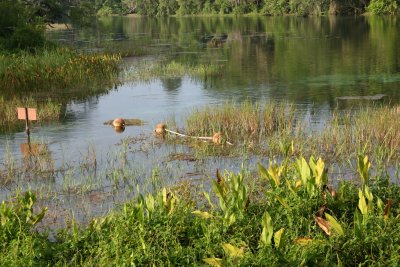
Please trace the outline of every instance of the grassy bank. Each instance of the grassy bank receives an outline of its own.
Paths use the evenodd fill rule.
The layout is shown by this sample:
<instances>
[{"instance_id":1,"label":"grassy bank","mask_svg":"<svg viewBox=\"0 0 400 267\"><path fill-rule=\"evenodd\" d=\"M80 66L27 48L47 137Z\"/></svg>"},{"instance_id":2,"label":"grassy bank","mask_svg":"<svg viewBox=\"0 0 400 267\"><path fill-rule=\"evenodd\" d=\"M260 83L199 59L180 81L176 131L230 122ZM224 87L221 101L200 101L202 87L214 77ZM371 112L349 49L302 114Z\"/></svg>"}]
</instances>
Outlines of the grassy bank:
<instances>
[{"instance_id":1,"label":"grassy bank","mask_svg":"<svg viewBox=\"0 0 400 267\"><path fill-rule=\"evenodd\" d=\"M0 232L2 265L40 265L119 266L123 265L144 266L153 265L250 266L317 266L390 265L399 262L400 242L398 235L400 228L399 215L400 187L389 183L389 178L384 171L371 175L369 158L359 155L357 162L360 179L356 182L341 182L335 189L330 183L336 177L328 177L322 159L287 158L279 165L272 162L265 168L260 165L257 175L244 170L239 173L223 172L211 178L212 189L195 191L192 186L186 194L178 189L164 189L157 193L143 193L108 216L94 220L88 226L81 228L74 224L60 232L55 242L49 242L46 235L35 232L35 226L46 214L46 209L34 209L35 196L28 193L0 206L1 225Z\"/></svg>"}]
</instances>

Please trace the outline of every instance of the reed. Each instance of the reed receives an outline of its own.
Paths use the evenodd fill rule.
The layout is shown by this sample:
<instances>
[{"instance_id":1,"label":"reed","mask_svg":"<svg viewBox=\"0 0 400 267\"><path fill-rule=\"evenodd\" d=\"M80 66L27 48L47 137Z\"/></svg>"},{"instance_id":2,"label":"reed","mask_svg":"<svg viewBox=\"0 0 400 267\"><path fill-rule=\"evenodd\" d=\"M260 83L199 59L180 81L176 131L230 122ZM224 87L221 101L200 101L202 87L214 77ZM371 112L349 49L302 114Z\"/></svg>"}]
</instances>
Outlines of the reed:
<instances>
[{"instance_id":1,"label":"reed","mask_svg":"<svg viewBox=\"0 0 400 267\"><path fill-rule=\"evenodd\" d=\"M237 155L243 155L243 150L250 154L261 155L272 157L282 154L282 145L293 143L293 153L297 155L325 155L327 160L337 162L351 156L355 157L359 153L368 153L374 158L384 159L388 162L400 158L400 120L398 120L398 107L374 107L364 108L355 111L333 112L331 116L327 118L325 125L322 129L311 130L307 121L300 112L290 105L267 103L252 103L248 101L240 104L232 102L228 102L224 105L195 109L187 115L183 133L194 136L211 136L216 132L221 132L231 142L236 145L230 149L225 148L222 154L220 149L216 148L211 145L193 146L197 150L197 155L210 156L228 154L232 156Z\"/></svg>"},{"instance_id":2,"label":"reed","mask_svg":"<svg viewBox=\"0 0 400 267\"><path fill-rule=\"evenodd\" d=\"M294 110L292 106L283 104L265 103L246 101L242 103L228 102L224 105L214 106L195 110L188 115L186 119L185 131L190 135L212 136L214 132L222 132L230 140L237 142L253 141L260 142L274 133L279 132L291 132L294 128L295 124L294 117Z\"/></svg>"},{"instance_id":3,"label":"reed","mask_svg":"<svg viewBox=\"0 0 400 267\"><path fill-rule=\"evenodd\" d=\"M61 91L73 88L80 89L94 88L94 85L98 85L107 82L112 84L116 82L119 66L120 56L116 55L100 54L80 54L74 51L60 47L59 49L44 51L38 54L31 54L23 53L8 55L0 55L0 87L3 94L8 94L20 92L30 92L34 91L39 92L45 92L57 90Z\"/></svg>"}]
</instances>

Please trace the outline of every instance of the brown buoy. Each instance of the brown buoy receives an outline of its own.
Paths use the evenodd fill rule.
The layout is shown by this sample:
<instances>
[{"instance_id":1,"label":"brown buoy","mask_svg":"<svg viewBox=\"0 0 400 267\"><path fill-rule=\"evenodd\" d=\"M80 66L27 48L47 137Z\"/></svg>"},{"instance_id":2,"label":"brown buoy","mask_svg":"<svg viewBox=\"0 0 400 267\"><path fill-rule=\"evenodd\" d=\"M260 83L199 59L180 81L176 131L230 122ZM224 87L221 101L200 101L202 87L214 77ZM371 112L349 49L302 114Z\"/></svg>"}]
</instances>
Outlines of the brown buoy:
<instances>
[{"instance_id":1,"label":"brown buoy","mask_svg":"<svg viewBox=\"0 0 400 267\"><path fill-rule=\"evenodd\" d=\"M125 126L125 122L124 119L120 118L116 118L112 123L113 126L116 127L123 127Z\"/></svg>"},{"instance_id":2,"label":"brown buoy","mask_svg":"<svg viewBox=\"0 0 400 267\"><path fill-rule=\"evenodd\" d=\"M160 123L156 125L155 133L156 132L158 134L165 134L166 132L166 124L162 123Z\"/></svg>"},{"instance_id":3,"label":"brown buoy","mask_svg":"<svg viewBox=\"0 0 400 267\"><path fill-rule=\"evenodd\" d=\"M212 141L214 144L218 144L218 145L222 144L222 136L220 132L216 132L212 137Z\"/></svg>"}]
</instances>

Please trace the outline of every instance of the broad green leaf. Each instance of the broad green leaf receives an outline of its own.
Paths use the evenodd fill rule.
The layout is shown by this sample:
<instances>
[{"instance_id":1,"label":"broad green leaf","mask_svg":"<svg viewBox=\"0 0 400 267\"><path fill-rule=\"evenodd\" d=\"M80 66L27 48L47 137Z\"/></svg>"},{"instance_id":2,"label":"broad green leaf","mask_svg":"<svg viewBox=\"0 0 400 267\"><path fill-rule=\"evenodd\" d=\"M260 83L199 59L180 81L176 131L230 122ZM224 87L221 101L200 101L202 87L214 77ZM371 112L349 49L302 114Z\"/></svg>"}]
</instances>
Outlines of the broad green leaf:
<instances>
[{"instance_id":1,"label":"broad green leaf","mask_svg":"<svg viewBox=\"0 0 400 267\"><path fill-rule=\"evenodd\" d=\"M205 219L209 219L214 217L209 213L207 212L202 212L202 211L197 210L195 211L194 211L191 213L199 217Z\"/></svg>"},{"instance_id":2,"label":"broad green leaf","mask_svg":"<svg viewBox=\"0 0 400 267\"><path fill-rule=\"evenodd\" d=\"M331 227L337 235L342 236L344 233L342 226L340 224L334 217L327 213L325 213L325 216Z\"/></svg>"},{"instance_id":3,"label":"broad green leaf","mask_svg":"<svg viewBox=\"0 0 400 267\"><path fill-rule=\"evenodd\" d=\"M383 211L384 209L384 205L385 205L381 198L377 197L377 206L380 211Z\"/></svg>"},{"instance_id":4,"label":"broad green leaf","mask_svg":"<svg viewBox=\"0 0 400 267\"><path fill-rule=\"evenodd\" d=\"M320 158L319 158L316 165L316 184L319 186L326 185L327 183L327 175L325 171L325 165L324 161Z\"/></svg>"},{"instance_id":5,"label":"broad green leaf","mask_svg":"<svg viewBox=\"0 0 400 267\"><path fill-rule=\"evenodd\" d=\"M267 171L269 179L272 181L277 188L280 184L280 180L281 168L276 164L270 164L270 165Z\"/></svg>"},{"instance_id":6,"label":"broad green leaf","mask_svg":"<svg viewBox=\"0 0 400 267\"><path fill-rule=\"evenodd\" d=\"M206 258L202 259L204 262L214 267L222 267L223 265L223 260L219 258Z\"/></svg>"},{"instance_id":7,"label":"broad green leaf","mask_svg":"<svg viewBox=\"0 0 400 267\"><path fill-rule=\"evenodd\" d=\"M264 245L268 246L271 245L272 241L273 231L273 227L272 220L268 212L266 211L263 216L262 218L262 222L261 223L263 227L261 237L261 241Z\"/></svg>"},{"instance_id":8,"label":"broad green leaf","mask_svg":"<svg viewBox=\"0 0 400 267\"><path fill-rule=\"evenodd\" d=\"M230 257L234 258L239 257L243 257L244 253L243 249L238 248L228 243L224 243L223 245L222 243L222 247L227 255Z\"/></svg>"},{"instance_id":9,"label":"broad green leaf","mask_svg":"<svg viewBox=\"0 0 400 267\"><path fill-rule=\"evenodd\" d=\"M298 170L300 174L301 178L302 181L305 186L310 178L311 174L310 168L308 164L304 158L304 157L299 158L301 159L297 159Z\"/></svg>"},{"instance_id":10,"label":"broad green leaf","mask_svg":"<svg viewBox=\"0 0 400 267\"><path fill-rule=\"evenodd\" d=\"M373 195L368 186L365 186L364 191L365 197L367 198L369 205L370 203L372 204L373 199Z\"/></svg>"},{"instance_id":11,"label":"broad green leaf","mask_svg":"<svg viewBox=\"0 0 400 267\"><path fill-rule=\"evenodd\" d=\"M281 228L281 229L275 232L274 235L274 241L275 247L279 249L280 247L284 245L283 242L284 244L282 236L284 232L285 228Z\"/></svg>"},{"instance_id":12,"label":"broad green leaf","mask_svg":"<svg viewBox=\"0 0 400 267\"><path fill-rule=\"evenodd\" d=\"M302 184L302 180L297 180L295 184L295 188L297 189L302 186L303 182Z\"/></svg>"},{"instance_id":13,"label":"broad green leaf","mask_svg":"<svg viewBox=\"0 0 400 267\"><path fill-rule=\"evenodd\" d=\"M359 200L358 207L362 215L364 216L368 214L368 208L364 195L360 189L359 192Z\"/></svg>"},{"instance_id":14,"label":"broad green leaf","mask_svg":"<svg viewBox=\"0 0 400 267\"><path fill-rule=\"evenodd\" d=\"M146 197L145 201L147 210L151 212L153 212L155 209L155 202L154 198L152 194L148 194Z\"/></svg>"}]
</instances>

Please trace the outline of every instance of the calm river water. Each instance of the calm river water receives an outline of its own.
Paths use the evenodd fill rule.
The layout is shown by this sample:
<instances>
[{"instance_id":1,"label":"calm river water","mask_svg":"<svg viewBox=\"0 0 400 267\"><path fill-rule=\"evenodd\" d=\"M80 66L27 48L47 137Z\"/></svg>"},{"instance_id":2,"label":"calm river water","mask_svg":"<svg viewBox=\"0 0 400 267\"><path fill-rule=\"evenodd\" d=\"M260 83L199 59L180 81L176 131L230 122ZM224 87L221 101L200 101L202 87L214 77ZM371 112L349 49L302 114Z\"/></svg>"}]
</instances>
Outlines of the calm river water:
<instances>
[{"instance_id":1,"label":"calm river water","mask_svg":"<svg viewBox=\"0 0 400 267\"><path fill-rule=\"evenodd\" d=\"M230 100L267 100L292 103L311 118L315 125L323 124L324 119L334 109L347 109L361 103L355 100L338 100L336 97L386 95L375 103L395 104L400 102L400 25L400 19L395 17L325 17L319 18L275 17L237 17L155 18L111 17L100 19L95 28L78 30L52 30L47 33L49 38L59 43L71 45L83 50L95 51L106 49L128 53L143 53L147 56L124 58L124 67L136 71L162 60L192 65L201 64L216 64L221 66L221 76L194 79L190 77L162 77L146 82L125 82L107 94L67 103L65 118L59 123L39 125L32 130L32 140L46 143L57 168L61 165L79 163L94 149L101 165L106 163L106 158L121 151L121 139L149 134L157 123L172 117L181 118L193 108L220 103ZM5 162L6 155L11 155L15 160L21 159L20 144L27 139L22 128L20 132L0 135L0 162ZM143 126L127 127L124 133L118 134L102 123L115 117L138 118L148 122ZM139 169L164 163L164 158L147 154L134 159ZM66 181L57 178L55 183L58 187ZM372 103L363 99L362 105Z\"/></svg>"}]
</instances>

